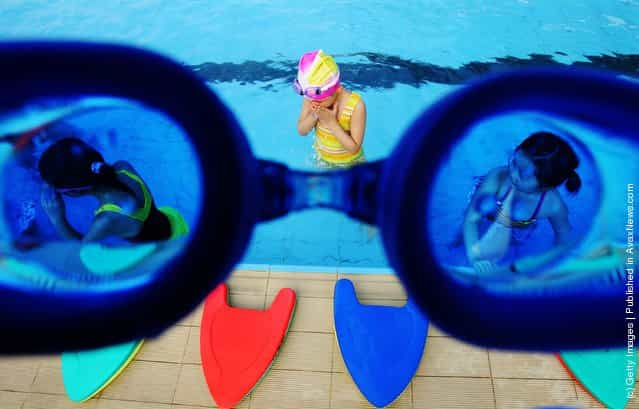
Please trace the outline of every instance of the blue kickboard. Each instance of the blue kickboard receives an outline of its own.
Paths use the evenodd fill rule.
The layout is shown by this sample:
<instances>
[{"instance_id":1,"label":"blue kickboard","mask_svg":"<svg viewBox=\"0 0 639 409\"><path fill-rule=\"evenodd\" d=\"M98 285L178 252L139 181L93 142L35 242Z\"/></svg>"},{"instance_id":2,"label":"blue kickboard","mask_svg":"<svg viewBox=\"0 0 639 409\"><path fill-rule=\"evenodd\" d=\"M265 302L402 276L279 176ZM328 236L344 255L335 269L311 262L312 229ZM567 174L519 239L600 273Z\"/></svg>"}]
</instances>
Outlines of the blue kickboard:
<instances>
[{"instance_id":1,"label":"blue kickboard","mask_svg":"<svg viewBox=\"0 0 639 409\"><path fill-rule=\"evenodd\" d=\"M428 329L428 320L413 302L409 300L405 306L400 307L373 305L363 305L359 303L351 280L341 279L336 282L334 297L334 318L335 330L340 350L349 373L363 395L376 407L384 407L395 401L409 384L419 366L426 342Z\"/></svg>"}]
</instances>

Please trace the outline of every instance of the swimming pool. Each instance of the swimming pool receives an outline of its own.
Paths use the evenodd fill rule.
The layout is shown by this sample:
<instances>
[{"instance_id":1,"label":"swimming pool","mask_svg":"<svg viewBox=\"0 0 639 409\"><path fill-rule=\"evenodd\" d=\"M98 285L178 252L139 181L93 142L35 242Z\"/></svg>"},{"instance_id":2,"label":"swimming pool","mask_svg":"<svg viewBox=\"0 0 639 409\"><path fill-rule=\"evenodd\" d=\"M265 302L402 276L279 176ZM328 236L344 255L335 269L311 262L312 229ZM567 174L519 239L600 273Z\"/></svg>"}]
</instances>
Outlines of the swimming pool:
<instances>
[{"instance_id":1,"label":"swimming pool","mask_svg":"<svg viewBox=\"0 0 639 409\"><path fill-rule=\"evenodd\" d=\"M368 160L384 158L392 149L409 123L434 100L478 75L520 65L547 64L579 64L608 67L631 75L639 73L639 0L589 0L563 8L556 2L501 1L489 6L480 1L432 1L393 5L380 1L357 3L328 1L319 6L287 1L187 2L150 1L99 5L89 1L19 1L4 1L0 19L0 38L65 38L114 41L147 47L169 55L195 70L218 93L238 117L257 156L280 161L294 168L312 169L311 137L298 137L295 126L301 100L290 90L297 58L305 51L321 48L334 55L341 67L345 85L360 92L367 104L368 120L364 148ZM251 267L301 271L348 271L387 272L387 262L377 233L341 215L326 210L312 210L258 226L243 262ZM155 143L148 155L164 154L166 147ZM162 184L153 188L162 196Z\"/></svg>"}]
</instances>

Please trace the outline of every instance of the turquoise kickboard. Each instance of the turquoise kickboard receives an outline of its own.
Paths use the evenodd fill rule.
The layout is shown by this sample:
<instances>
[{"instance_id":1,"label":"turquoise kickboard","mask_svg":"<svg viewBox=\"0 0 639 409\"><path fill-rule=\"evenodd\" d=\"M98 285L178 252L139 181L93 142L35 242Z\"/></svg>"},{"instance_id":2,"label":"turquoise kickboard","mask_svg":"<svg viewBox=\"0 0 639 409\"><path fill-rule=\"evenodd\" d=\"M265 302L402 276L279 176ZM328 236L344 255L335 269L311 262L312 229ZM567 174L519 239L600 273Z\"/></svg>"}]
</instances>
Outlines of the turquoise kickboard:
<instances>
[{"instance_id":1,"label":"turquoise kickboard","mask_svg":"<svg viewBox=\"0 0 639 409\"><path fill-rule=\"evenodd\" d=\"M634 379L636 375L637 353L628 354L626 348L601 350L564 352L560 354L561 358L578 382L593 396L610 409L624 409L627 403L629 394L634 388ZM633 381L631 386L626 385L628 377L628 368L633 371Z\"/></svg>"},{"instance_id":2,"label":"turquoise kickboard","mask_svg":"<svg viewBox=\"0 0 639 409\"><path fill-rule=\"evenodd\" d=\"M132 267L144 259L155 251L157 247L157 243L148 243L131 246L125 246L117 247L113 246L109 247L103 245L99 243L89 243L82 246L80 253L80 258L87 269L93 273L99 275L107 275L117 273Z\"/></svg>"},{"instance_id":3,"label":"turquoise kickboard","mask_svg":"<svg viewBox=\"0 0 639 409\"><path fill-rule=\"evenodd\" d=\"M425 346L428 329L428 321L415 304L409 300L404 307L369 305L363 305L358 302L353 285L349 280L341 279L336 282L334 298L334 318L335 330L340 350L347 368L353 380L367 400L377 407L387 406L397 399L409 384L418 368Z\"/></svg>"},{"instance_id":4,"label":"turquoise kickboard","mask_svg":"<svg viewBox=\"0 0 639 409\"><path fill-rule=\"evenodd\" d=\"M62 354L62 373L63 381L67 394L72 401L84 401L92 397L111 383L133 359L144 341L134 341L98 349L75 352L67 352Z\"/></svg>"},{"instance_id":5,"label":"turquoise kickboard","mask_svg":"<svg viewBox=\"0 0 639 409\"><path fill-rule=\"evenodd\" d=\"M89 399L108 386L128 365L133 359L141 347L143 340L139 340L98 349L76 352L62 353L62 373L63 381L67 394L71 400L81 402ZM80 256L87 269L95 274L102 275L114 274L129 268L142 260L153 252L157 246L156 242L128 247L108 247L98 243L90 243L83 246L80 252Z\"/></svg>"}]
</instances>

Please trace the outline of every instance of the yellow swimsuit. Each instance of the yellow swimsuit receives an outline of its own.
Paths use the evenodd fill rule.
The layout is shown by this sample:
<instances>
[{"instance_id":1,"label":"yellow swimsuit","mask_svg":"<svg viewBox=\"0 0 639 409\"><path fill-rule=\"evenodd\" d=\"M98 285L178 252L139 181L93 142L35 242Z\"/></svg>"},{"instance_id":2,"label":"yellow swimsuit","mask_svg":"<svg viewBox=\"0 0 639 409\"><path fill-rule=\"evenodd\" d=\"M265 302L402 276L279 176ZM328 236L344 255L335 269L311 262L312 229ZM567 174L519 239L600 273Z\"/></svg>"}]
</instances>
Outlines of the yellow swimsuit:
<instances>
[{"instance_id":1,"label":"yellow swimsuit","mask_svg":"<svg viewBox=\"0 0 639 409\"><path fill-rule=\"evenodd\" d=\"M346 150L336 137L330 130L318 124L315 129L315 139L314 148L321 159L331 164L341 166L355 163L363 159L363 150L360 148L356 153L352 153ZM354 109L361 99L360 95L353 92L349 97L338 118L338 122L344 131L350 131L351 119Z\"/></svg>"},{"instance_id":2,"label":"yellow swimsuit","mask_svg":"<svg viewBox=\"0 0 639 409\"><path fill-rule=\"evenodd\" d=\"M125 170L120 170L116 173L125 175L139 184L144 196L144 205L136 210L132 213L128 214L119 206L113 203L105 203L96 210L94 214L96 216L103 212L112 212L124 215L141 222L146 223L153 209L153 201L150 193L147 187L140 177L129 171ZM177 210L171 207L166 206L156 209L168 219L171 229L171 233L170 240L184 235L188 233L188 226L185 220Z\"/></svg>"}]
</instances>

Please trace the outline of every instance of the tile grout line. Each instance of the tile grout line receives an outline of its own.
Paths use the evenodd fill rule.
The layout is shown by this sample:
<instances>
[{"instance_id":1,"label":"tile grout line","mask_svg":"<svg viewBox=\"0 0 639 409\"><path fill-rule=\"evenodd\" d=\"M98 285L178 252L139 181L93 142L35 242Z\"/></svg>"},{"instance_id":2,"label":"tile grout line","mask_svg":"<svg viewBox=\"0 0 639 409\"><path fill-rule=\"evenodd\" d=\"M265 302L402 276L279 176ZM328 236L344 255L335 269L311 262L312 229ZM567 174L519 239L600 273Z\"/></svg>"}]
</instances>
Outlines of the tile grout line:
<instances>
[{"instance_id":1,"label":"tile grout line","mask_svg":"<svg viewBox=\"0 0 639 409\"><path fill-rule=\"evenodd\" d=\"M184 346L183 347L182 357L179 363L182 364L184 363L184 359L185 359L188 346L191 340L191 336L193 331L191 326L188 332L186 342Z\"/></svg>"},{"instance_id":2,"label":"tile grout line","mask_svg":"<svg viewBox=\"0 0 639 409\"><path fill-rule=\"evenodd\" d=\"M577 381L574 379L572 379L573 386L575 395L575 399L578 404L579 401L579 395L577 389Z\"/></svg>"},{"instance_id":3,"label":"tile grout line","mask_svg":"<svg viewBox=\"0 0 639 409\"><path fill-rule=\"evenodd\" d=\"M335 345L336 341L335 339L335 335L333 335L331 345L331 366L329 378L329 409L333 408L332 407L332 396L333 392L332 387L333 389L334 368L335 356L334 357L335 351Z\"/></svg>"},{"instance_id":4,"label":"tile grout line","mask_svg":"<svg viewBox=\"0 0 639 409\"><path fill-rule=\"evenodd\" d=\"M76 403L80 403L87 404L93 402L97 405L99 401L107 401L128 402L132 402L148 404L170 405L186 406L190 406L171 402L153 401L143 400L124 398L117 398L105 397L100 394L84 402L76 402L68 400L71 404ZM63 396L68 398L66 394L60 394L37 392L29 393L24 394L31 395L60 396ZM207 406L197 405L192 405L199 407L207 408Z\"/></svg>"},{"instance_id":5,"label":"tile grout line","mask_svg":"<svg viewBox=\"0 0 639 409\"><path fill-rule=\"evenodd\" d=\"M164 361L145 359L136 359L132 362L145 362L152 363L167 364L171 364L175 365L175 364L179 365L185 362L183 362L184 357L183 356L182 361L177 362L173 361Z\"/></svg>"},{"instance_id":6,"label":"tile grout line","mask_svg":"<svg viewBox=\"0 0 639 409\"><path fill-rule=\"evenodd\" d=\"M174 391L173 396L171 401L171 405L176 404L175 399L178 385L182 376L183 372L184 365L182 362L180 365L180 369L178 373L178 376Z\"/></svg>"},{"instance_id":7,"label":"tile grout line","mask_svg":"<svg viewBox=\"0 0 639 409\"><path fill-rule=\"evenodd\" d=\"M463 375L415 375L415 377L420 378L448 378L471 379L491 379L491 376L485 376ZM510 377L492 377L492 379L499 380L508 380L531 381L571 381L571 379L559 378L532 378Z\"/></svg>"},{"instance_id":8,"label":"tile grout line","mask_svg":"<svg viewBox=\"0 0 639 409\"><path fill-rule=\"evenodd\" d=\"M503 377L497 376L492 379L501 380L512 380L531 381L529 380L536 381L573 381L572 379L562 378L551 378L531 377L527 378L523 377ZM440 377L450 377L448 376L437 376ZM485 377L474 377L477 378L487 378ZM463 376L461 377L465 377L467 376Z\"/></svg>"},{"instance_id":9,"label":"tile grout line","mask_svg":"<svg viewBox=\"0 0 639 409\"><path fill-rule=\"evenodd\" d=\"M41 359L38 363L37 367L33 376L32 381L29 388L29 392L31 392L33 389L35 385L35 382L39 374L40 370L42 366L42 362ZM59 358L61 359L61 354Z\"/></svg>"},{"instance_id":10,"label":"tile grout line","mask_svg":"<svg viewBox=\"0 0 639 409\"><path fill-rule=\"evenodd\" d=\"M197 407L208 408L211 406L207 406L198 404L185 404L172 402L170 403L153 401L121 398L116 398L100 397L100 400L109 401L120 401L127 402L146 403L150 404L171 405L183 406L192 407L190 406ZM94 401L98 401L95 398L88 401L89 402Z\"/></svg>"},{"instance_id":11,"label":"tile grout line","mask_svg":"<svg viewBox=\"0 0 639 409\"><path fill-rule=\"evenodd\" d=\"M335 372L334 371L335 355L336 351L337 337L335 330L335 326L334 321L335 321L334 304L334 296L335 286L337 282L338 278L337 269L334 274L333 287L333 291L332 296L328 298L330 303L333 304L330 309L333 312L331 317L333 322L332 327L332 332L328 332L331 334L331 365L329 381L329 409L332 409L333 382ZM341 353L339 349L337 353Z\"/></svg>"},{"instance_id":12,"label":"tile grout line","mask_svg":"<svg viewBox=\"0 0 639 409\"><path fill-rule=\"evenodd\" d=\"M411 399L411 408L415 409L415 405L414 388L414 382L415 376L414 376L410 383Z\"/></svg>"},{"instance_id":13,"label":"tile grout line","mask_svg":"<svg viewBox=\"0 0 639 409\"><path fill-rule=\"evenodd\" d=\"M267 300L267 296L270 284L271 272L271 268L269 264L269 267L267 271L266 284L264 289L263 302L263 309L265 309L267 308L266 304ZM296 301L297 299L297 294L296 296Z\"/></svg>"},{"instance_id":14,"label":"tile grout line","mask_svg":"<svg viewBox=\"0 0 639 409\"><path fill-rule=\"evenodd\" d=\"M186 354L187 348L191 339L191 337L193 330L192 328L189 328L189 330L186 341L185 345L183 347L182 358L180 364L179 362L180 367L177 378L172 395L171 404L172 406L175 402L175 398L177 391L178 386L182 375L184 365L184 361Z\"/></svg>"},{"instance_id":15,"label":"tile grout line","mask_svg":"<svg viewBox=\"0 0 639 409\"><path fill-rule=\"evenodd\" d=\"M490 352L491 351L487 350L487 355L491 385L493 398L494 406L497 409L497 403L495 386L494 379L492 371L492 365L490 356Z\"/></svg>"}]
</instances>

